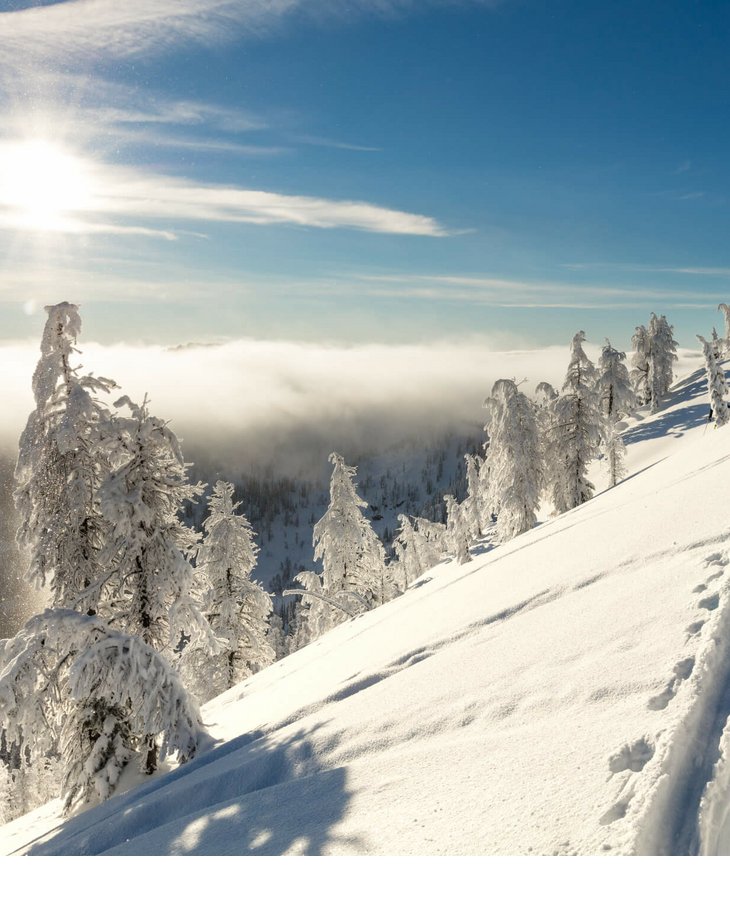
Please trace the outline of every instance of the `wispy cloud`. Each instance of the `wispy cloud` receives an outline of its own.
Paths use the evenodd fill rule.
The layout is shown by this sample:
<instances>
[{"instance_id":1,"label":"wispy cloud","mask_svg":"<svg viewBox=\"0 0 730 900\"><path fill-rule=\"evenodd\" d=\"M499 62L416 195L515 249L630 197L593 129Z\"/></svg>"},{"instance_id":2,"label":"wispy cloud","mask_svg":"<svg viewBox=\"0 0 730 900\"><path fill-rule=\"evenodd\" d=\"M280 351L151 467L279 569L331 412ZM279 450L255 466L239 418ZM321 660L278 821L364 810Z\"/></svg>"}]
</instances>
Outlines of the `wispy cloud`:
<instances>
[{"instance_id":1,"label":"wispy cloud","mask_svg":"<svg viewBox=\"0 0 730 900\"><path fill-rule=\"evenodd\" d=\"M716 303L724 297L725 293L687 290L664 289L660 287L603 285L594 283L582 284L550 280L534 281L476 276L424 275L361 275L363 281L370 285L369 292L382 295L465 302L512 308L616 309L634 307L637 301L651 300L704 303Z\"/></svg>"},{"instance_id":2,"label":"wispy cloud","mask_svg":"<svg viewBox=\"0 0 730 900\"><path fill-rule=\"evenodd\" d=\"M60 211L53 229L79 233L105 231L143 233L150 228L150 221L163 223L164 237L182 222L243 223L262 225L284 224L323 229L342 228L392 234L440 237L447 235L447 230L432 217L381 206L357 200L335 200L314 196L285 194L161 175L144 169L104 164L63 153L64 170L73 168L83 189L83 196L72 198L73 204ZM0 185L0 225L20 228L28 210L24 209L22 191L18 191L12 165L22 164L22 143L0 141L0 161L5 160ZM27 227L35 227L32 216ZM29 172L23 172L25 181L29 180ZM43 177L51 178L53 173L46 172Z\"/></svg>"},{"instance_id":3,"label":"wispy cloud","mask_svg":"<svg viewBox=\"0 0 730 900\"><path fill-rule=\"evenodd\" d=\"M298 143L327 148L349 151L371 153L381 152L382 148L371 146L354 144L325 138L310 136L298 136L293 139Z\"/></svg>"},{"instance_id":4,"label":"wispy cloud","mask_svg":"<svg viewBox=\"0 0 730 900\"><path fill-rule=\"evenodd\" d=\"M291 17L330 21L351 19L361 15L392 16L429 7L463 4L464 0L123 0L65 0L53 4L0 13L0 59L20 65L26 53L36 58L96 58L101 52L106 56L127 57L150 51L160 53L186 42L218 43L239 36L261 36ZM495 6L500 0L467 0L473 4Z\"/></svg>"},{"instance_id":5,"label":"wispy cloud","mask_svg":"<svg viewBox=\"0 0 730 900\"><path fill-rule=\"evenodd\" d=\"M675 274L694 276L721 277L730 277L730 267L694 266L666 266L646 264L595 262L588 263L562 263L561 268L578 271L603 270L608 271L613 270L618 271Z\"/></svg>"}]
</instances>

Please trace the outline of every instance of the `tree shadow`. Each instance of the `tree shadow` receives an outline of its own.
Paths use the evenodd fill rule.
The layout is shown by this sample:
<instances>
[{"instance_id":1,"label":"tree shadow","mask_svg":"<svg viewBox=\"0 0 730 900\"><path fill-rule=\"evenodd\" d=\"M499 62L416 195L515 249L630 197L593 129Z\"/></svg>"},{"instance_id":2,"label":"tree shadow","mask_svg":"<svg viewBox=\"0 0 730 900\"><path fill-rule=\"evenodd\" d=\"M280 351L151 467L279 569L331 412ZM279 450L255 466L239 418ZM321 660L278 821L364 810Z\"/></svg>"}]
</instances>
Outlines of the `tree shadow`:
<instances>
[{"instance_id":1,"label":"tree shadow","mask_svg":"<svg viewBox=\"0 0 730 900\"><path fill-rule=\"evenodd\" d=\"M709 404L697 404L683 408L676 408L677 406L707 395L707 378L694 375L677 385L672 391L670 396L660 407L659 414L650 420L634 425L630 425L630 430L622 434L623 440L626 445L636 444L642 441L671 435L679 438L686 432L702 425L708 421ZM671 409L661 410L669 403L673 405Z\"/></svg>"},{"instance_id":2,"label":"tree shadow","mask_svg":"<svg viewBox=\"0 0 730 900\"><path fill-rule=\"evenodd\" d=\"M254 732L225 743L167 774L157 777L136 788L78 816L58 828L30 850L30 855L120 855L153 856L186 855L319 855L331 851L333 826L343 818L349 802L346 770L341 767L327 769L318 758L313 737L316 728L284 738ZM339 837L335 842L338 853L357 852L358 842Z\"/></svg>"}]
</instances>

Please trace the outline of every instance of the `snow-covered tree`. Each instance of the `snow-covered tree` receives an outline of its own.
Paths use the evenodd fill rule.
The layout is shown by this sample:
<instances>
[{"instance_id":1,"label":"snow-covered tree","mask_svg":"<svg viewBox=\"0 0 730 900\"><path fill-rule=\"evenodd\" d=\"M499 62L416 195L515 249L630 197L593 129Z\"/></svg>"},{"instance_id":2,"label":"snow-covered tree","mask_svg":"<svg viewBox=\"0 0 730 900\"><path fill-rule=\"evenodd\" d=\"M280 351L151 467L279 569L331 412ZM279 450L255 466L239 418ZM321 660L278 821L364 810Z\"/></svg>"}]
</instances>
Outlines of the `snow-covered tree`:
<instances>
[{"instance_id":1,"label":"snow-covered tree","mask_svg":"<svg viewBox=\"0 0 730 900\"><path fill-rule=\"evenodd\" d=\"M540 442L533 404L518 389L514 380L503 379L495 382L490 397L485 402L489 419L487 426L490 437L488 464L490 468L490 507L497 512L497 535L500 540L507 540L531 528L535 524L543 478L543 466L540 451Z\"/></svg>"},{"instance_id":2,"label":"snow-covered tree","mask_svg":"<svg viewBox=\"0 0 730 900\"><path fill-rule=\"evenodd\" d=\"M599 362L599 368L596 388L603 418L601 426L602 434L603 455L608 469L608 479L609 487L614 487L625 474L624 458L626 451L617 423L622 416L631 409L635 401L635 395L632 389L629 374L624 362L626 354L612 347L610 342L607 338Z\"/></svg>"},{"instance_id":3,"label":"snow-covered tree","mask_svg":"<svg viewBox=\"0 0 730 900\"><path fill-rule=\"evenodd\" d=\"M470 541L475 541L482 537L488 524L488 518L483 507L482 484L480 476L480 463L482 462L478 456L473 454L465 454L466 466L467 496L464 502L464 514Z\"/></svg>"},{"instance_id":4,"label":"snow-covered tree","mask_svg":"<svg viewBox=\"0 0 730 900\"><path fill-rule=\"evenodd\" d=\"M632 408L635 398L631 385L629 373L624 361L627 354L614 348L606 338L599 361L596 388L601 410L606 418L616 421Z\"/></svg>"},{"instance_id":5,"label":"snow-covered tree","mask_svg":"<svg viewBox=\"0 0 730 900\"><path fill-rule=\"evenodd\" d=\"M397 556L400 588L404 590L418 579L424 571L436 564L441 554L428 546L428 540L422 531L418 532L413 526L409 517L401 514L397 517L400 527L393 541L393 547Z\"/></svg>"},{"instance_id":6,"label":"snow-covered tree","mask_svg":"<svg viewBox=\"0 0 730 900\"><path fill-rule=\"evenodd\" d=\"M139 639L110 629L100 618L58 608L32 618L4 648L0 687L0 713L7 740L16 744L23 765L35 763L62 748L64 765L63 782L67 808L94 795L104 799L112 793L131 752L145 750L149 734L161 740L161 754L176 753L182 762L193 756L204 733L197 708L163 657ZM82 734L73 736L66 712L70 708L83 711L74 720L87 722Z\"/></svg>"},{"instance_id":7,"label":"snow-covered tree","mask_svg":"<svg viewBox=\"0 0 730 900\"><path fill-rule=\"evenodd\" d=\"M271 598L262 587L250 578L259 553L250 523L240 511L241 503L233 503L233 484L218 480L209 502L209 515L203 524L205 535L197 553L197 569L207 585L203 603L214 632L227 646L223 653L212 657L205 668L210 672L206 700L224 691L273 662L274 652L267 638L268 619L272 611Z\"/></svg>"},{"instance_id":8,"label":"snow-covered tree","mask_svg":"<svg viewBox=\"0 0 730 900\"><path fill-rule=\"evenodd\" d=\"M446 495L444 499L447 512L447 519L445 537L448 551L460 565L469 562L472 558L469 552L469 535L467 521L462 507L452 495Z\"/></svg>"},{"instance_id":9,"label":"snow-covered tree","mask_svg":"<svg viewBox=\"0 0 730 900\"><path fill-rule=\"evenodd\" d=\"M606 418L603 422L602 429L602 440L604 460L608 471L608 486L613 487L625 477L626 469L624 461L626 453L625 445L615 420Z\"/></svg>"},{"instance_id":10,"label":"snow-covered tree","mask_svg":"<svg viewBox=\"0 0 730 900\"><path fill-rule=\"evenodd\" d=\"M98 397L116 386L111 380L83 374L73 363L81 322L77 306L67 303L46 307L48 315L41 344L41 356L33 377L34 409L21 436L16 474L15 502L20 515L19 542L30 549L31 561L29 576L41 587L49 580L52 606L95 612L99 599L89 587L100 584L100 554L107 539L108 527L99 508L98 488L110 470L110 460L105 438L110 413Z\"/></svg>"},{"instance_id":11,"label":"snow-covered tree","mask_svg":"<svg viewBox=\"0 0 730 900\"><path fill-rule=\"evenodd\" d=\"M193 569L190 559L197 541L196 533L181 522L180 515L184 503L192 501L202 493L203 485L191 485L178 440L165 422L149 413L146 400L140 407L124 396L114 404L118 408L127 407L131 415L114 419L116 445L124 460L107 476L100 489L102 512L110 524L110 535L102 557L110 600L107 615L111 624L127 634L139 637L157 651L191 652L198 647L220 651L220 645L213 636L199 606ZM148 752L143 763L144 772L150 773L157 768L157 748L150 734Z\"/></svg>"},{"instance_id":12,"label":"snow-covered tree","mask_svg":"<svg viewBox=\"0 0 730 900\"><path fill-rule=\"evenodd\" d=\"M149 413L146 402L140 407L124 396L114 406L130 408L130 417L115 420L116 438L124 453L123 462L108 475L100 489L102 512L111 524L110 537L103 556L107 582L111 587L109 618L114 627L141 638L157 650L162 650L177 642L178 635L170 635L169 613L176 600L190 596L193 590L193 571L190 558L197 541L196 533L181 522L180 515L184 502L195 500L202 492L202 485L190 483L178 440L166 423Z\"/></svg>"},{"instance_id":13,"label":"snow-covered tree","mask_svg":"<svg viewBox=\"0 0 730 900\"><path fill-rule=\"evenodd\" d=\"M669 325L665 316L657 316L652 312L648 330L651 348L651 366L650 370L651 384L651 405L652 411L658 410L660 401L668 392L673 380L673 365L678 359L676 352L678 345L673 336L673 326Z\"/></svg>"},{"instance_id":14,"label":"snow-covered tree","mask_svg":"<svg viewBox=\"0 0 730 900\"><path fill-rule=\"evenodd\" d=\"M660 401L668 391L673 379L673 364L678 358L676 352L678 345L673 338L673 327L668 324L665 316L657 316L652 312L648 327L637 326L632 341L633 350L631 379L636 395L643 404L650 404L653 412L658 410Z\"/></svg>"},{"instance_id":15,"label":"snow-covered tree","mask_svg":"<svg viewBox=\"0 0 730 900\"><path fill-rule=\"evenodd\" d=\"M646 326L640 325L635 327L635 332L632 338L633 355L631 361L633 367L630 376L634 391L641 405L651 403L652 397L651 359L651 339Z\"/></svg>"},{"instance_id":16,"label":"snow-covered tree","mask_svg":"<svg viewBox=\"0 0 730 900\"><path fill-rule=\"evenodd\" d=\"M711 412L710 416L714 421L716 429L726 424L730 418L727 397L728 390L723 369L715 356L713 345L709 343L702 336L696 335L704 352Z\"/></svg>"},{"instance_id":17,"label":"snow-covered tree","mask_svg":"<svg viewBox=\"0 0 730 900\"><path fill-rule=\"evenodd\" d=\"M313 533L314 559L322 561L322 576L311 573L302 573L296 578L304 589L302 616L305 622L308 640L313 640L325 631L358 613L375 607L392 598L393 592L390 575L386 570L384 548L362 511L368 505L358 494L353 480L357 469L346 464L341 455L334 453L328 458L333 467L330 483L330 503L323 517L316 523Z\"/></svg>"},{"instance_id":18,"label":"snow-covered tree","mask_svg":"<svg viewBox=\"0 0 730 900\"><path fill-rule=\"evenodd\" d=\"M587 466L596 457L600 438L598 401L595 389L595 369L584 352L582 345L585 340L585 333L581 331L574 336L571 347L571 358L562 392L554 403L554 417L555 441L552 449L555 454L554 464L550 468L549 492L556 512L561 513L578 506L592 497L594 488L587 478Z\"/></svg>"}]
</instances>

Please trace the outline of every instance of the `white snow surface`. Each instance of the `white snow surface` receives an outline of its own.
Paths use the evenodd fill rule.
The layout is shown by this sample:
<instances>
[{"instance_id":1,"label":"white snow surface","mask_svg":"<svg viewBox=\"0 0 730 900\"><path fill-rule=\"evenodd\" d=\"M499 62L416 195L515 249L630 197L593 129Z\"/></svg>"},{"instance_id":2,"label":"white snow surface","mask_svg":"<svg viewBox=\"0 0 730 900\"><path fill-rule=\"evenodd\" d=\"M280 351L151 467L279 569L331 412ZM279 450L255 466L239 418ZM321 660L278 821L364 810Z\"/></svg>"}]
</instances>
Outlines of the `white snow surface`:
<instances>
[{"instance_id":1,"label":"white snow surface","mask_svg":"<svg viewBox=\"0 0 730 900\"><path fill-rule=\"evenodd\" d=\"M703 372L679 382L657 415L642 410L627 421L628 478L617 487L507 543L464 564L441 563L398 599L346 623L208 704L202 712L217 745L188 764L139 784L64 823L54 803L0 828L0 851L9 854L237 855L242 854L673 854L730 852L728 802L730 739L723 731L730 708L730 516L730 429L706 427L708 404ZM606 477L595 468L593 481L603 486Z\"/></svg>"}]
</instances>

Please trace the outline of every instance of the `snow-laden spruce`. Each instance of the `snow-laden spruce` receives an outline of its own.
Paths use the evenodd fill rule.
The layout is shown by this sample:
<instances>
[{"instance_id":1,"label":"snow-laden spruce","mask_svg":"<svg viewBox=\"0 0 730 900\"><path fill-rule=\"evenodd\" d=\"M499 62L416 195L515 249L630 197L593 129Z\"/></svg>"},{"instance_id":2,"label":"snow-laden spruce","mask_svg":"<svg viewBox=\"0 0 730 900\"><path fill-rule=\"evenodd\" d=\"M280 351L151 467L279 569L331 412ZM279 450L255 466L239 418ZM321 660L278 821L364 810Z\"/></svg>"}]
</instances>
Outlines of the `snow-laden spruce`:
<instances>
[{"instance_id":1,"label":"snow-laden spruce","mask_svg":"<svg viewBox=\"0 0 730 900\"><path fill-rule=\"evenodd\" d=\"M650 373L651 367L651 341L647 328L642 325L637 325L632 340L633 354L631 360L632 367L630 375L634 392L640 404L645 405L651 403L652 397L652 381Z\"/></svg>"},{"instance_id":2,"label":"snow-laden spruce","mask_svg":"<svg viewBox=\"0 0 730 900\"><path fill-rule=\"evenodd\" d=\"M593 497L594 486L587 478L588 466L597 456L600 433L599 421L600 414L595 387L595 368L585 354L582 345L585 340L585 333L581 331L574 336L571 346L571 358L561 394L554 400L551 449L553 456L549 470L548 490L556 512L561 513L578 506Z\"/></svg>"},{"instance_id":3,"label":"snow-laden spruce","mask_svg":"<svg viewBox=\"0 0 730 900\"><path fill-rule=\"evenodd\" d=\"M596 386L600 407L603 414L602 431L603 454L608 470L608 481L609 487L615 486L625 474L624 458L626 451L620 432L617 426L618 420L633 407L636 398L632 387L628 370L624 362L627 354L612 347L610 341L606 339L600 358Z\"/></svg>"},{"instance_id":4,"label":"snow-laden spruce","mask_svg":"<svg viewBox=\"0 0 730 900\"><path fill-rule=\"evenodd\" d=\"M466 467L467 495L463 505L463 514L465 518L469 539L473 542L479 540L483 535L489 523L483 496L480 468L483 461L477 454L465 454Z\"/></svg>"},{"instance_id":5,"label":"snow-laden spruce","mask_svg":"<svg viewBox=\"0 0 730 900\"><path fill-rule=\"evenodd\" d=\"M651 399L652 411L657 411L661 400L667 394L673 380L673 365L678 359L677 352L678 344L673 338L673 326L669 325L664 315L658 317L652 312L648 329L651 342L651 376L652 380L651 391L652 395Z\"/></svg>"},{"instance_id":6,"label":"snow-laden spruce","mask_svg":"<svg viewBox=\"0 0 730 900\"><path fill-rule=\"evenodd\" d=\"M386 570L384 548L362 511L368 504L358 495L354 481L357 469L346 464L341 455L334 453L328 458L333 467L330 483L330 503L323 517L316 523L313 533L314 559L322 561L322 575L306 571L296 577L304 589L301 593L303 598L295 636L295 648L303 646L338 624L359 613L377 606L392 598L393 590L390 575Z\"/></svg>"},{"instance_id":7,"label":"snow-laden spruce","mask_svg":"<svg viewBox=\"0 0 730 900\"><path fill-rule=\"evenodd\" d=\"M543 470L537 424L533 405L518 389L514 380L502 379L494 383L490 397L485 401L488 417L486 428L490 438L487 459L490 472L490 508L497 512L496 534L501 541L507 540L531 528L535 523L543 480Z\"/></svg>"},{"instance_id":8,"label":"snow-laden spruce","mask_svg":"<svg viewBox=\"0 0 730 900\"><path fill-rule=\"evenodd\" d=\"M730 417L727 398L728 391L723 368L716 357L713 344L709 343L702 336L696 335L702 347L705 359L708 391L711 411L710 416L716 428L726 425Z\"/></svg>"},{"instance_id":9,"label":"snow-laden spruce","mask_svg":"<svg viewBox=\"0 0 730 900\"><path fill-rule=\"evenodd\" d=\"M615 421L631 410L635 402L635 395L631 385L630 375L625 363L626 353L618 350L612 346L610 341L606 339L599 359L596 389L602 412L606 417Z\"/></svg>"},{"instance_id":10,"label":"snow-laden spruce","mask_svg":"<svg viewBox=\"0 0 730 900\"><path fill-rule=\"evenodd\" d=\"M440 523L435 523L422 517L414 517L413 521L402 513L398 518L400 527L393 541L393 546L397 560L389 568L395 569L395 579L401 591L416 582L423 573L440 562L447 550L447 527Z\"/></svg>"},{"instance_id":11,"label":"snow-laden spruce","mask_svg":"<svg viewBox=\"0 0 730 900\"><path fill-rule=\"evenodd\" d=\"M82 374L73 361L81 325L77 306L67 303L46 307L48 316L41 343L41 354L32 381L35 405L20 439L16 478L15 502L20 516L18 542L30 550L30 578L41 587L49 582L52 606L93 612L98 608L100 580L100 554L107 538L108 527L100 510L98 488L110 470L109 452L105 441L110 417L107 408L98 398L116 386L112 380Z\"/></svg>"},{"instance_id":12,"label":"snow-laden spruce","mask_svg":"<svg viewBox=\"0 0 730 900\"><path fill-rule=\"evenodd\" d=\"M124 396L114 404L119 408L128 407L131 415L115 419L115 436L124 454L124 461L110 473L100 488L102 511L110 523L111 529L103 560L107 581L111 587L110 620L116 628L137 636L159 651L177 644L180 634L171 635L169 617L171 608L178 599L186 604L194 589L193 569L189 559L199 537L180 521L179 515L185 502L195 500L202 492L202 485L190 483L178 439L163 420L150 414L146 402L139 406ZM192 627L200 620L193 616Z\"/></svg>"},{"instance_id":13,"label":"snow-laden spruce","mask_svg":"<svg viewBox=\"0 0 730 900\"><path fill-rule=\"evenodd\" d=\"M226 646L223 652L212 656L204 655L206 684L201 701L218 695L274 661L274 651L267 638L268 620L272 610L271 597L259 584L250 579L259 553L250 523L240 511L241 503L234 503L232 483L217 481L209 501L209 514L203 524L204 538L198 550L196 571L203 579L205 586L202 602L215 634Z\"/></svg>"},{"instance_id":14,"label":"snow-laden spruce","mask_svg":"<svg viewBox=\"0 0 730 900\"><path fill-rule=\"evenodd\" d=\"M138 638L115 631L100 619L71 610L55 609L32 618L3 648L3 667L0 676L0 711L7 742L16 744L20 757L30 764L62 749L64 791L67 809L95 795L104 800L111 795L131 754L141 748L151 734L160 742L162 756L175 753L182 762L193 755L204 732L197 708L164 658ZM72 718L66 714L71 706L78 711ZM79 733L78 722L85 724Z\"/></svg>"},{"instance_id":15,"label":"snow-laden spruce","mask_svg":"<svg viewBox=\"0 0 730 900\"><path fill-rule=\"evenodd\" d=\"M469 529L467 519L462 504L458 503L452 495L446 495L444 499L447 517L445 539L448 553L461 565L473 559L469 552Z\"/></svg>"},{"instance_id":16,"label":"snow-laden spruce","mask_svg":"<svg viewBox=\"0 0 730 900\"><path fill-rule=\"evenodd\" d=\"M653 412L657 411L661 400L666 394L673 380L673 365L677 358L677 343L673 338L673 326L669 325L665 316L657 316L652 312L648 327L640 325L636 327L632 342L633 349L631 378L635 392L641 403L650 404Z\"/></svg>"}]
</instances>

